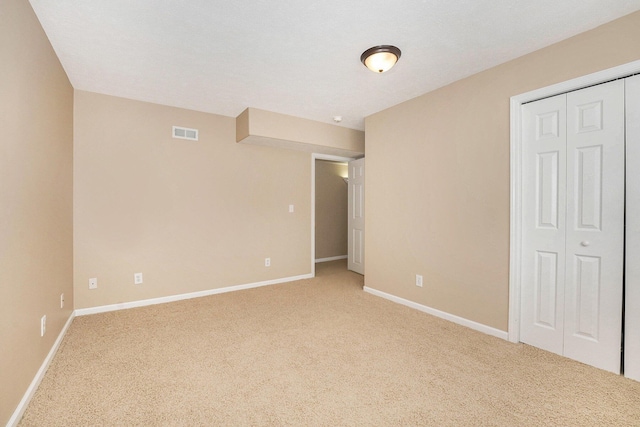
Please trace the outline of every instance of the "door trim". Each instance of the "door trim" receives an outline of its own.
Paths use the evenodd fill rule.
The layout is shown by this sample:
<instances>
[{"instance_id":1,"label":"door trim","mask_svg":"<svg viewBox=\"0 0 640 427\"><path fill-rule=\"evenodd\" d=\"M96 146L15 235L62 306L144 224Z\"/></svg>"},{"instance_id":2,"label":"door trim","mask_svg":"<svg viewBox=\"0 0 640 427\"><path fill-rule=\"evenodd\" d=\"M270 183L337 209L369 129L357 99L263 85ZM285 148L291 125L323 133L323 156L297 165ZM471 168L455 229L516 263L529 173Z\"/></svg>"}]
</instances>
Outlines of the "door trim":
<instances>
[{"instance_id":1,"label":"door trim","mask_svg":"<svg viewBox=\"0 0 640 427\"><path fill-rule=\"evenodd\" d=\"M345 157L316 153L312 153L311 160L311 253L311 277L315 277L315 265L316 261L315 256L315 200L316 183L315 181L316 169L316 160L327 160L347 163L350 161L355 160L355 158Z\"/></svg>"},{"instance_id":2,"label":"door trim","mask_svg":"<svg viewBox=\"0 0 640 427\"><path fill-rule=\"evenodd\" d=\"M521 112L522 104L544 98L580 89L594 85L640 73L640 60L639 60L570 80L510 97L510 238L509 271L509 307L508 340L515 343L520 340L521 255L522 251L522 176L521 123L522 119Z\"/></svg>"}]
</instances>

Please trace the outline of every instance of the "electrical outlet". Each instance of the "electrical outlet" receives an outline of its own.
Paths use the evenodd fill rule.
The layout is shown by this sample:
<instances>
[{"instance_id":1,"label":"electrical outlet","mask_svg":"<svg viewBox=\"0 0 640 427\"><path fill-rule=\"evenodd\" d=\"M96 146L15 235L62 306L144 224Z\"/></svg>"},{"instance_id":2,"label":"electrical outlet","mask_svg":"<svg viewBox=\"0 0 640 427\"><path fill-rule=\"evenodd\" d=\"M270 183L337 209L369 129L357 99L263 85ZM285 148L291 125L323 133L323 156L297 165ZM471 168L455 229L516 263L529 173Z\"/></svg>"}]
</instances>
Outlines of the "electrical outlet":
<instances>
[{"instance_id":1,"label":"electrical outlet","mask_svg":"<svg viewBox=\"0 0 640 427\"><path fill-rule=\"evenodd\" d=\"M294 206L295 205L291 204L289 206L289 213L293 213L294 211Z\"/></svg>"},{"instance_id":2,"label":"electrical outlet","mask_svg":"<svg viewBox=\"0 0 640 427\"><path fill-rule=\"evenodd\" d=\"M271 262L270 258L265 258L265 267L270 267L271 263Z\"/></svg>"},{"instance_id":3,"label":"electrical outlet","mask_svg":"<svg viewBox=\"0 0 640 427\"><path fill-rule=\"evenodd\" d=\"M134 284L142 284L143 282L143 274L141 273L135 273L134 276Z\"/></svg>"},{"instance_id":4,"label":"electrical outlet","mask_svg":"<svg viewBox=\"0 0 640 427\"><path fill-rule=\"evenodd\" d=\"M40 326L41 332L41 336L42 338L45 334L46 330L46 315L44 315L41 319Z\"/></svg>"},{"instance_id":5,"label":"electrical outlet","mask_svg":"<svg viewBox=\"0 0 640 427\"><path fill-rule=\"evenodd\" d=\"M63 308L64 306L64 294L63 292L60 296L60 308Z\"/></svg>"},{"instance_id":6,"label":"electrical outlet","mask_svg":"<svg viewBox=\"0 0 640 427\"><path fill-rule=\"evenodd\" d=\"M421 287L423 286L423 276L421 275L416 275L416 286Z\"/></svg>"},{"instance_id":7,"label":"electrical outlet","mask_svg":"<svg viewBox=\"0 0 640 427\"><path fill-rule=\"evenodd\" d=\"M97 278L90 278L89 281L89 289L97 289L98 285L98 283Z\"/></svg>"}]
</instances>

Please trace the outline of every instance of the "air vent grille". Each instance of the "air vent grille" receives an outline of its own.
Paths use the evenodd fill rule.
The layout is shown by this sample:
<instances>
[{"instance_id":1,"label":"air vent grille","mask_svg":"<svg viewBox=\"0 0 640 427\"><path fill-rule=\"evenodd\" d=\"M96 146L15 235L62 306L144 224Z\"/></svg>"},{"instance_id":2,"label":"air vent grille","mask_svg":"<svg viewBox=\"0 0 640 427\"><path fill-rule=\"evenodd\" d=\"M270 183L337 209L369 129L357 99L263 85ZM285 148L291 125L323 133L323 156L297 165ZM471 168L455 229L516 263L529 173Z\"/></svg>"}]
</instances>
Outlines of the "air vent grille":
<instances>
[{"instance_id":1,"label":"air vent grille","mask_svg":"<svg viewBox=\"0 0 640 427\"><path fill-rule=\"evenodd\" d=\"M173 138L182 139L192 140L197 141L198 139L198 130L194 129L176 126L173 126L172 130L172 134Z\"/></svg>"}]
</instances>

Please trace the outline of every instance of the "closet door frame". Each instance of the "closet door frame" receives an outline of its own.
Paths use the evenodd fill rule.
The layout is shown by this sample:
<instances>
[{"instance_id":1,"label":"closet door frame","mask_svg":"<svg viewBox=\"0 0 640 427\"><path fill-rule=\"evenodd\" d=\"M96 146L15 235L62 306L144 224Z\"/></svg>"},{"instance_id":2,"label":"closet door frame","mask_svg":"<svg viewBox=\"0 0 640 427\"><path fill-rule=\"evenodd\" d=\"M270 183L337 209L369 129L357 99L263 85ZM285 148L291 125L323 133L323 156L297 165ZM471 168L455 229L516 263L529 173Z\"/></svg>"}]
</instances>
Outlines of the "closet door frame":
<instances>
[{"instance_id":1,"label":"closet door frame","mask_svg":"<svg viewBox=\"0 0 640 427\"><path fill-rule=\"evenodd\" d=\"M522 202L523 189L522 184L522 121L521 108L522 104L576 90L635 74L640 72L640 60L574 79L510 97L510 238L509 309L508 340L515 343L520 342L521 278L523 213Z\"/></svg>"}]
</instances>

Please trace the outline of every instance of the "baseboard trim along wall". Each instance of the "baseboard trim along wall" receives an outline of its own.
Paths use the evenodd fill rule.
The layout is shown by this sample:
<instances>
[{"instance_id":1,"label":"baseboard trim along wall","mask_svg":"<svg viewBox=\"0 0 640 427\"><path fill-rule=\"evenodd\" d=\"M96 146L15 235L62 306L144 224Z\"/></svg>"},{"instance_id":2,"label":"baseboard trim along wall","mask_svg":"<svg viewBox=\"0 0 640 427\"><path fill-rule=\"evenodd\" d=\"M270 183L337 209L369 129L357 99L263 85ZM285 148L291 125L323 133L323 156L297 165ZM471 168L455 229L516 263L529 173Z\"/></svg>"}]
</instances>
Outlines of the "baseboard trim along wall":
<instances>
[{"instance_id":1,"label":"baseboard trim along wall","mask_svg":"<svg viewBox=\"0 0 640 427\"><path fill-rule=\"evenodd\" d=\"M49 352L21 400L7 424L7 427L12 427L17 426L34 394L42 380L65 335L75 316L75 312L72 312L65 324Z\"/></svg>"},{"instance_id":2,"label":"baseboard trim along wall","mask_svg":"<svg viewBox=\"0 0 640 427\"><path fill-rule=\"evenodd\" d=\"M371 294L406 306L449 321L489 335L506 340L508 340L508 332L497 329L457 316L408 300L383 292L365 286L364 291Z\"/></svg>"},{"instance_id":3,"label":"baseboard trim along wall","mask_svg":"<svg viewBox=\"0 0 640 427\"><path fill-rule=\"evenodd\" d=\"M340 256L337 256L324 258L320 258L315 260L315 263L320 263L334 261L338 260L347 259L348 257L348 255L344 255Z\"/></svg>"},{"instance_id":4,"label":"baseboard trim along wall","mask_svg":"<svg viewBox=\"0 0 640 427\"><path fill-rule=\"evenodd\" d=\"M226 287L169 296L129 302L79 309L75 309L75 316L81 316L95 314L146 306L208 296L224 293L272 285L294 281L308 279L314 277L310 274L289 277L247 284Z\"/></svg>"}]
</instances>

